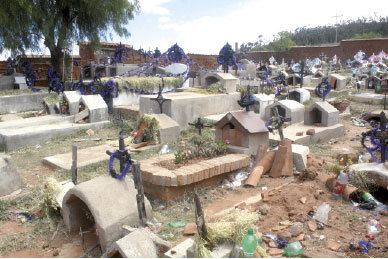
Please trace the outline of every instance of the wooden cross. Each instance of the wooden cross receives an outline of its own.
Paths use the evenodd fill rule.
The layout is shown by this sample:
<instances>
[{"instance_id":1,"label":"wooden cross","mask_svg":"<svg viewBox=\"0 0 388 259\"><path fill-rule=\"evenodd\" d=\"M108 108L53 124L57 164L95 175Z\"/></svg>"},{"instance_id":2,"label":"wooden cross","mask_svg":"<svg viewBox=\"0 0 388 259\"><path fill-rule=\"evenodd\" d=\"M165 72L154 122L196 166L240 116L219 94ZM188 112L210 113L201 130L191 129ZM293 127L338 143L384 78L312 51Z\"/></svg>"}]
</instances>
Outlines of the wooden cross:
<instances>
[{"instance_id":1,"label":"wooden cross","mask_svg":"<svg viewBox=\"0 0 388 259\"><path fill-rule=\"evenodd\" d=\"M386 160L386 146L388 138L388 132L386 129L386 119L385 114L386 113L382 112L380 114L380 130L376 132L376 139L379 139L381 144L383 144L381 148L381 161L383 164Z\"/></svg>"},{"instance_id":2,"label":"wooden cross","mask_svg":"<svg viewBox=\"0 0 388 259\"><path fill-rule=\"evenodd\" d=\"M187 123L191 126L194 126L197 130L198 128L199 134L200 135L201 135L202 129L205 127L213 127L210 125L206 125L202 123L204 122L202 122L200 117L198 117L197 121L194 123Z\"/></svg>"},{"instance_id":3,"label":"wooden cross","mask_svg":"<svg viewBox=\"0 0 388 259\"><path fill-rule=\"evenodd\" d=\"M268 127L269 131L272 132L276 129L279 131L279 135L281 140L284 140L283 127L284 122L288 122L291 121L291 118L283 118L279 116L278 109L275 105L272 109L274 115L273 118L275 118L275 121L272 121L271 125L272 124L276 123L275 127Z\"/></svg>"}]
</instances>

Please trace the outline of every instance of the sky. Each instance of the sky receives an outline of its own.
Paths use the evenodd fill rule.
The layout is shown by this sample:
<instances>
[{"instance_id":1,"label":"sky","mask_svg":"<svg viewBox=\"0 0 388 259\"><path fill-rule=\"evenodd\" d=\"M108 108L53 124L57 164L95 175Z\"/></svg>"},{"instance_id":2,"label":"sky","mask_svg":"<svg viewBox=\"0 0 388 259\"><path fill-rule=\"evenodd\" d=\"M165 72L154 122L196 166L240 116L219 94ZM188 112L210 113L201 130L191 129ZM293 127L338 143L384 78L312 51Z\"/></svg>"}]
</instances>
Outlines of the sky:
<instances>
[{"instance_id":1,"label":"sky","mask_svg":"<svg viewBox=\"0 0 388 259\"><path fill-rule=\"evenodd\" d=\"M245 42L256 42L259 35L263 35L264 40L268 42L280 31L286 30L290 31L302 26L311 27L321 25L332 25L336 23L336 15L340 16L338 22L349 19L355 19L359 17L371 17L388 16L388 0L373 0L369 1L361 0L326 0L322 1L310 0L297 0L293 1L287 0L140 0L141 11L126 25L131 34L128 38L122 38L114 34L113 38L107 41L114 42L120 42L131 45L136 49L142 48L146 50L153 50L157 47L163 52L176 43L187 53L206 54L218 54L223 45L227 42L234 47L237 41L239 45ZM73 54L78 54L78 47L75 47ZM38 54L48 54L47 50Z\"/></svg>"}]
</instances>

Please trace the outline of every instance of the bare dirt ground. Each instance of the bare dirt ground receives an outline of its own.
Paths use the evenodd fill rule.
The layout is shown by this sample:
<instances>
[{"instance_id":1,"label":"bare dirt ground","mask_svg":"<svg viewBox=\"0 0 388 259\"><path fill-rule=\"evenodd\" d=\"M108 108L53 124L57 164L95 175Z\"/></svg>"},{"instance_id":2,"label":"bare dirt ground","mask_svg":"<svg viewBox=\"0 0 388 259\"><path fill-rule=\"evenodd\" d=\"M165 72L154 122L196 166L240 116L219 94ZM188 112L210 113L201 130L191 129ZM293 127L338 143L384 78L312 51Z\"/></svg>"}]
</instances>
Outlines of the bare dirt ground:
<instances>
[{"instance_id":1,"label":"bare dirt ground","mask_svg":"<svg viewBox=\"0 0 388 259\"><path fill-rule=\"evenodd\" d=\"M367 255L358 249L351 249L351 244L357 247L359 241L365 241L366 227L367 220L373 218L379 220L384 226L388 226L388 216L355 208L351 202L339 200L332 200L330 191L325 186L325 180L333 175L322 166L317 171L317 176L314 180L296 181L272 193L265 199L248 206L240 206L239 209L246 209L260 214L260 221L256 226L261 234L271 231L280 236L289 238L289 241L300 240L304 247L306 257L388 257L388 240L386 227L375 241L375 249L371 249ZM37 203L43 179L48 176L53 176L59 179L68 178L63 172L50 169L40 165L40 158L35 151L31 151L35 160L29 165L24 165L21 173L28 183L26 187L17 199L6 202L0 201L0 216L12 212L19 212L27 208L28 212L35 216L34 221L22 223L15 217L4 217L0 219L0 241L2 245L0 251L0 257L80 257L84 255L81 238L78 233L70 235L66 232L60 215L54 216L50 221L38 207L28 205ZM266 188L270 190L290 181L295 177L273 179L263 176L257 188L246 188L240 187L231 189L218 186L201 190L200 196L205 208L206 217L208 221L212 221L213 215L245 201L249 198L260 196ZM158 234L163 238L171 240L175 245L188 237L183 236L183 229L173 229L168 226L169 222L176 221L195 222L192 196L188 195L182 199L166 202L152 200L154 214L151 219L163 223ZM346 127L346 136L339 139L334 139L327 143L310 145L310 153L328 163L336 161L336 155L345 151L361 152L360 134L368 129L352 125L350 118L346 118L341 121ZM324 201L333 207L329 213L328 224L321 230L311 230L308 226L312 219L309 212L317 209ZM284 220L293 223L300 222L304 224L302 233L296 237L289 237L290 226L283 226ZM79 174L86 179L92 176L82 176L96 171L100 173L106 172L107 164L102 164L95 167L83 169ZM358 115L367 109L374 110L380 108L366 105L360 108L359 104L354 104L353 112ZM94 237L88 235L85 239L87 249L93 246L96 241ZM14 159L21 165L30 154L15 155ZM263 247L269 251L274 250L273 244L268 240L264 238ZM93 253L87 256L97 257L102 254L97 248ZM48 156L55 151L47 151ZM336 249L333 244L339 244ZM49 150L43 146L43 150Z\"/></svg>"}]
</instances>

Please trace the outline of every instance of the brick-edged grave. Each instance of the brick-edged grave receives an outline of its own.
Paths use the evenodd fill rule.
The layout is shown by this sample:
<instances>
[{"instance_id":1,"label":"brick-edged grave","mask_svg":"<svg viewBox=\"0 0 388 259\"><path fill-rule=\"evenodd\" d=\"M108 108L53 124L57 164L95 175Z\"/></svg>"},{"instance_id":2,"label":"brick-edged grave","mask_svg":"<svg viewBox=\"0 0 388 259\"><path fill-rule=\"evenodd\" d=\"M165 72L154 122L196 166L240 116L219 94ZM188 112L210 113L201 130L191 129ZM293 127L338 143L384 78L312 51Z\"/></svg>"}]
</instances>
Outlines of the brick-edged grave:
<instances>
[{"instance_id":1,"label":"brick-edged grave","mask_svg":"<svg viewBox=\"0 0 388 259\"><path fill-rule=\"evenodd\" d=\"M206 160L201 161L197 163L183 166L173 170L167 169L159 165L162 162L172 161L175 159L174 154L167 154L140 161L142 174L143 174L143 183L145 192L162 199L169 200L173 199L193 190L198 187L205 187L220 184L225 177L230 173L242 168L248 167L250 162L250 156L245 154L230 154Z\"/></svg>"}]
</instances>

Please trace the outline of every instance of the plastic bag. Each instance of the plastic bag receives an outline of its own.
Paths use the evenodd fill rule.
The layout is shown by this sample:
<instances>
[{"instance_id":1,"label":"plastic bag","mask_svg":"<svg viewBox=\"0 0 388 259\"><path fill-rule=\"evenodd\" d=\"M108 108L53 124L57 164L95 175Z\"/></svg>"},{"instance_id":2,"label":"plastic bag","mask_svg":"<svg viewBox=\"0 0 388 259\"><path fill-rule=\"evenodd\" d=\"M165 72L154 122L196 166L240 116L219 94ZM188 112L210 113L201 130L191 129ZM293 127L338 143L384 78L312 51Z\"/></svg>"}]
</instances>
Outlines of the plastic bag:
<instances>
[{"instance_id":1,"label":"plastic bag","mask_svg":"<svg viewBox=\"0 0 388 259\"><path fill-rule=\"evenodd\" d=\"M313 217L316 220L324 224L327 224L328 218L328 213L330 212L331 208L332 207L324 202L318 207L317 211Z\"/></svg>"}]
</instances>

